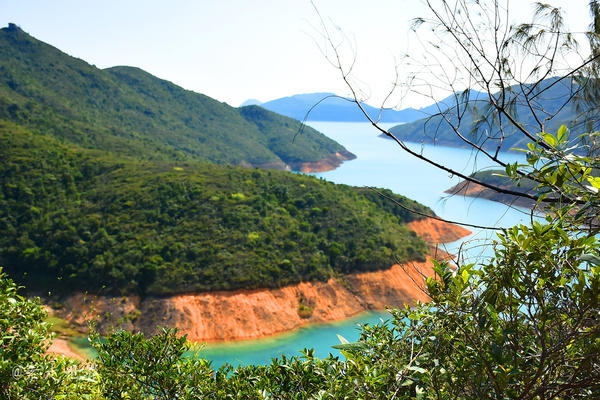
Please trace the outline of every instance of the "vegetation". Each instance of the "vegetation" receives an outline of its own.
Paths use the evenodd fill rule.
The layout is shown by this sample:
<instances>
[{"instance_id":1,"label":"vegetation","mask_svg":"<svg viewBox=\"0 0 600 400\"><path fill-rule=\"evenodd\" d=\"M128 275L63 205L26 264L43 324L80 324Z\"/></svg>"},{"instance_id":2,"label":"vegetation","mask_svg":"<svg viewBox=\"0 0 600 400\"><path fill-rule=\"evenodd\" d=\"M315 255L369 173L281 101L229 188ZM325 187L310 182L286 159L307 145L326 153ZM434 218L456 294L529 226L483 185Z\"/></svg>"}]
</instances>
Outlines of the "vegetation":
<instances>
[{"instance_id":1,"label":"vegetation","mask_svg":"<svg viewBox=\"0 0 600 400\"><path fill-rule=\"evenodd\" d=\"M476 91L463 92L444 100L440 108L431 110L431 115L424 118L391 128L390 132L401 140L455 147L472 148L470 144L455 133L457 128L470 141L492 152L499 144L503 152L518 148L524 148L531 139L521 134L519 128L510 126L504 121L502 125L497 119L491 117L492 112L488 95L484 96ZM545 123L544 127L548 132L557 131L560 126L565 123L575 128L574 133L581 134L590 127L582 123L579 108L574 101L565 104L565 100L581 89L577 84L554 77L542 81L533 85L515 85L491 94L492 101L497 101L503 95L509 98L506 107L510 109L511 114L525 130L539 130L538 122L528 106L528 96L535 99L535 107L552 116ZM533 91L529 95L525 95L529 90Z\"/></svg>"},{"instance_id":2,"label":"vegetation","mask_svg":"<svg viewBox=\"0 0 600 400\"><path fill-rule=\"evenodd\" d=\"M445 191L446 193L462 195L488 199L510 205L531 209L538 205L534 199L522 198L513 194L505 194L489 188L490 186L515 193L524 193L535 196L540 194L535 190L537 187L537 183L529 178L524 178L516 182L506 175L506 171L493 169L478 171L470 175L470 178L489 185L489 186L484 188L478 185L475 185L468 181L462 181Z\"/></svg>"},{"instance_id":3,"label":"vegetation","mask_svg":"<svg viewBox=\"0 0 600 400\"><path fill-rule=\"evenodd\" d=\"M586 154L570 145L568 128L561 126L556 132L542 131L526 146L527 162L502 165L506 176L516 184L528 179L536 183L534 198L547 207L546 220L501 230L493 245L494 257L475 264L452 267L445 262L434 265L438 276L426 280L431 303L409 308L392 310L393 320L363 329L359 342L338 345L346 360L331 356L322 360L314 358L310 350L305 350L302 357L274 359L270 365L211 370L209 363L198 358L184 359L186 351L194 351L172 330L152 338L120 331L103 340L93 334L92 341L100 356L87 370L79 369L61 375L52 371L48 377L61 376L65 386L79 397L179 399L228 398L259 399L553 399L600 399L600 179L591 173L600 166L600 160L592 150ZM5 393L23 398L31 397L33 381L36 396L61 390L52 379L13 380L7 376L12 365L42 366L61 372L60 361L53 362L42 356L47 329L39 303L17 297L15 285L0 272L0 322L3 350L0 354L0 382ZM443 1L438 8L428 2L438 19L435 25L465 46L464 29L479 28L477 17L493 15L493 24L500 24L503 9L497 3L457 1L454 7ZM538 3L539 13L550 12L551 27L532 25L530 29L543 29L533 40L520 40L524 27L519 27L509 43L501 42L494 49L518 55L510 46L516 43L528 56L537 55L548 61L542 47L544 34L562 36L559 11ZM507 57L490 58L500 65L488 87L501 86L513 63ZM230 198L241 203L252 197L246 185L244 191L229 192ZM169 178L192 167L185 164L169 164ZM307 186L319 184L314 178L281 176ZM501 164L497 154L475 144L473 148ZM498 106L495 116L510 117L510 109ZM465 47L472 62L477 63L477 49ZM590 2L594 17L600 16L600 2ZM599 25L592 33L592 45L598 44ZM551 40L551 58L562 45L560 39L555 47ZM466 36L476 43L488 43L478 36ZM500 25L493 25L492 34L505 31ZM83 158L87 153L68 149ZM350 188L345 188L354 196L362 195ZM599 54L593 51L587 65ZM70 187L68 178L59 182ZM325 203L316 205L322 213ZM535 135L521 130L524 136ZM245 170L250 176L257 171Z\"/></svg>"},{"instance_id":4,"label":"vegetation","mask_svg":"<svg viewBox=\"0 0 600 400\"><path fill-rule=\"evenodd\" d=\"M484 181L495 186L502 187L513 187L525 192L529 192L534 190L538 186L536 182L530 179L525 178L520 180L516 182L506 175L506 172L501 170L484 170L482 171L478 171L472 174L471 176L479 180Z\"/></svg>"},{"instance_id":5,"label":"vegetation","mask_svg":"<svg viewBox=\"0 0 600 400\"><path fill-rule=\"evenodd\" d=\"M44 321L46 314L38 299L27 299L20 296L17 287L0 268L0 397L9 400L17 399L32 400L51 398L70 400L83 399L101 399L100 390L97 384L97 373L91 369L81 368L79 362L65 358L53 358L46 353L51 338L49 324Z\"/></svg>"},{"instance_id":6,"label":"vegetation","mask_svg":"<svg viewBox=\"0 0 600 400\"><path fill-rule=\"evenodd\" d=\"M348 158L354 157L341 146L310 127L302 127L298 121L278 115L255 106L237 109L203 95L188 91L134 67L117 67L101 70L31 37L15 25L0 30L0 118L20 124L35 133L49 135L85 148L103 150L117 155L149 160L199 160L240 165L266 166L272 168L285 169L287 165L299 170L299 162L312 162L321 160L331 153L340 152Z\"/></svg>"},{"instance_id":7,"label":"vegetation","mask_svg":"<svg viewBox=\"0 0 600 400\"><path fill-rule=\"evenodd\" d=\"M194 162L146 162L118 159L113 156L65 145L50 137L37 135L13 124L0 121L0 153L3 161L0 165L0 261L12 277L32 289L68 292L82 288L94 292L123 292L160 295L192 291L245 288L277 287L306 280L325 280L339 274L387 268L398 261L423 260L427 250L427 245L404 225L415 216L398 206L385 202L374 192L318 180L313 177L288 173ZM430 209L387 191L403 205L429 213Z\"/></svg>"}]
</instances>

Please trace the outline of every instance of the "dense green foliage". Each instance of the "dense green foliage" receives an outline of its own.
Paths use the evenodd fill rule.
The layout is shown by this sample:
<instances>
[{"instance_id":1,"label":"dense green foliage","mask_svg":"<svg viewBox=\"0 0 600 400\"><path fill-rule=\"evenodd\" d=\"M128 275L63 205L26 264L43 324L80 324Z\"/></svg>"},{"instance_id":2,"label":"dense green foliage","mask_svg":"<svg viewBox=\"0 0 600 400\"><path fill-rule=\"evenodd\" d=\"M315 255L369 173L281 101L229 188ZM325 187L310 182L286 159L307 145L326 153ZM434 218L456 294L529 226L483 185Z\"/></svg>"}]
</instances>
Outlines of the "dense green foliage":
<instances>
[{"instance_id":1,"label":"dense green foliage","mask_svg":"<svg viewBox=\"0 0 600 400\"><path fill-rule=\"evenodd\" d=\"M342 146L309 127L302 128L298 121L255 107L237 109L203 95L188 91L134 67L117 67L101 70L33 38L14 25L0 30L0 118L18 123L37 133L51 135L80 146L143 159L164 160L201 160L222 163L262 166L284 169L287 165L298 169L298 161L310 162L317 161L334 152L340 152L352 157Z\"/></svg>"},{"instance_id":2,"label":"dense green foliage","mask_svg":"<svg viewBox=\"0 0 600 400\"><path fill-rule=\"evenodd\" d=\"M117 160L111 156L62 144L50 137L33 134L18 126L0 121L0 225L0 262L14 278L32 288L101 291L164 294L188 291L280 286L305 280L325 280L338 274L386 268L398 261L423 260L428 247L404 224L415 217L407 211L383 200L373 191L334 184L305 175L194 162L146 162ZM432 211L408 199L394 195L405 206L427 213Z\"/></svg>"},{"instance_id":3,"label":"dense green foliage","mask_svg":"<svg viewBox=\"0 0 600 400\"><path fill-rule=\"evenodd\" d=\"M0 268L0 398L10 400L64 399L64 400L95 399L101 398L94 371L90 369L82 369L78 362L63 358L54 359L46 353L50 337L48 324L44 321L46 314L38 299L27 299L20 296L17 287Z\"/></svg>"},{"instance_id":4,"label":"dense green foliage","mask_svg":"<svg viewBox=\"0 0 600 400\"><path fill-rule=\"evenodd\" d=\"M186 342L185 337L178 337L175 330L165 330L150 339L145 339L142 333L133 334L125 331L119 331L104 339L93 331L91 340L98 354L98 360L95 364L99 377L99 387L107 399L119 399L126 398L132 400L159 399L163 400L215 398L211 388L214 378L209 361L201 359Z\"/></svg>"}]
</instances>

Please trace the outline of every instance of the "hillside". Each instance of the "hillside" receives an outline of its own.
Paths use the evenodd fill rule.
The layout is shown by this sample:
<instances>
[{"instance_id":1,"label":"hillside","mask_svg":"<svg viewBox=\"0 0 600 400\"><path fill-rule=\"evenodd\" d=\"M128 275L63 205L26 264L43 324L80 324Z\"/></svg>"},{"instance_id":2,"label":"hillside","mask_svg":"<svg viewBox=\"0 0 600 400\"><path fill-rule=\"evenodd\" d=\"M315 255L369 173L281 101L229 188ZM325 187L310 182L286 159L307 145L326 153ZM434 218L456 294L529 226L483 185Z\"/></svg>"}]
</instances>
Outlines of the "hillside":
<instances>
[{"instance_id":1,"label":"hillside","mask_svg":"<svg viewBox=\"0 0 600 400\"><path fill-rule=\"evenodd\" d=\"M393 127L389 130L399 139L408 142L435 144L446 146L471 148L463 140L456 135L446 118L454 125L458 123L457 112L463 113L460 125L461 132L469 139L488 149L495 149L498 145L501 134L496 118L491 117L489 103L481 93L477 92L477 96L470 96L468 103L463 100L458 100L463 104L457 109L455 101L444 100L439 108L433 111L431 116ZM545 122L545 131L554 133L562 124L566 124L572 131L572 138L579 134L584 133L586 128L578 118L580 112L574 102L570 102L562 108L564 100L569 98L577 87L569 81L557 82L557 77L544 80L538 90L538 94L532 102L532 107L538 110L538 117L544 117L556 113L556 117ZM539 128L529 109L529 106L520 93L528 88L513 87L507 90L508 101L513 100L514 104L512 112L522 126L532 132L538 132ZM502 151L508 151L513 148L524 148L530 140L523 135L513 126L504 122L504 139L502 145ZM476 121L485 121L485 123L477 125ZM443 115L436 115L440 109Z\"/></svg>"},{"instance_id":2,"label":"hillside","mask_svg":"<svg viewBox=\"0 0 600 400\"><path fill-rule=\"evenodd\" d=\"M70 56L30 36L15 25L0 30L0 118L20 124L35 133L46 134L85 148L108 151L119 156L150 160L196 160L282 169L300 169L299 162L316 162L336 154L344 155L339 161L355 157L340 145L313 129L301 126L298 121L263 111L259 113L247 108L237 109L203 95L182 88L134 67L116 67L102 70Z\"/></svg>"},{"instance_id":3,"label":"hillside","mask_svg":"<svg viewBox=\"0 0 600 400\"><path fill-rule=\"evenodd\" d=\"M340 274L378 270L411 260L424 261L428 246L405 224L415 218L412 214L382 199L373 191L322 181L310 176L198 162L147 161L119 159L110 154L63 143L52 137L33 133L11 122L0 121L0 263L17 281L34 290L67 292L84 289L93 293L130 293L160 295L186 292L258 288L275 288L302 281L325 281ZM414 209L432 211L401 196L393 195L400 202Z\"/></svg>"}]
</instances>

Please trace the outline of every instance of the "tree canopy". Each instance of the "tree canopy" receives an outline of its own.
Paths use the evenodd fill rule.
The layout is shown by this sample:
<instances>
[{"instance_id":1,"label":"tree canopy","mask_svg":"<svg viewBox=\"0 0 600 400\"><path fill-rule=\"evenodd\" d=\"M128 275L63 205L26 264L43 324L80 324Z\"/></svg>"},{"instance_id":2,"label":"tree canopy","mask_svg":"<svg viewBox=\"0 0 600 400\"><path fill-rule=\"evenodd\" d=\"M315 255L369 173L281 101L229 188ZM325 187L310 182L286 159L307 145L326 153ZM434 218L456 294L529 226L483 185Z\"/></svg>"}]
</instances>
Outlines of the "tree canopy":
<instances>
[{"instance_id":1,"label":"tree canopy","mask_svg":"<svg viewBox=\"0 0 600 400\"><path fill-rule=\"evenodd\" d=\"M428 246L406 226L407 222L420 217L397 205L383 202L374 191L326 182L310 176L279 171L227 166L197 162L168 162L128 160L64 144L49 136L34 134L19 126L0 120L0 157L0 263L12 277L33 290L67 293L84 289L96 293L135 293L145 295L162 295L194 291L270 288L306 281L324 280L347 273L385 269L396 263L425 259ZM407 198L385 191L404 207L432 215L431 210Z\"/></svg>"},{"instance_id":2,"label":"tree canopy","mask_svg":"<svg viewBox=\"0 0 600 400\"><path fill-rule=\"evenodd\" d=\"M315 162L337 152L349 159L355 157L337 143L311 128L302 126L299 121L253 106L238 109L204 95L189 91L135 67L119 66L102 70L36 39L12 23L8 28L0 28L0 118L23 126L35 133L53 136L58 139L86 148L100 150L124 157L148 160L198 160L216 163L299 170L302 162Z\"/></svg>"}]
</instances>

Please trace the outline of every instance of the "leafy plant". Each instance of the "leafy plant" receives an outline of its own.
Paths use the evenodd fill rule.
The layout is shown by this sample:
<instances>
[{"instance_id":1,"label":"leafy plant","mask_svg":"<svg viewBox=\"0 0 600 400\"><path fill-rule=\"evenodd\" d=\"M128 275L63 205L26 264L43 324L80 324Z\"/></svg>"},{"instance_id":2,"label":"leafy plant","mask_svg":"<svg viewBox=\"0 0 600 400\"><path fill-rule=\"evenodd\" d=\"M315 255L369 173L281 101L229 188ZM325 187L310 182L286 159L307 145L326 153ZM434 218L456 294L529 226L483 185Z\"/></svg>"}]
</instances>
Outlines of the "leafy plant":
<instances>
[{"instance_id":1,"label":"leafy plant","mask_svg":"<svg viewBox=\"0 0 600 400\"><path fill-rule=\"evenodd\" d=\"M18 288L0 268L0 397L9 400L15 399L33 400L51 398L70 400L81 399L100 399L96 383L96 375L93 370L82 366L79 362L61 357L54 357L46 353L53 337L49 334L49 324L45 322L46 314L38 299L24 298L18 294Z\"/></svg>"}]
</instances>

